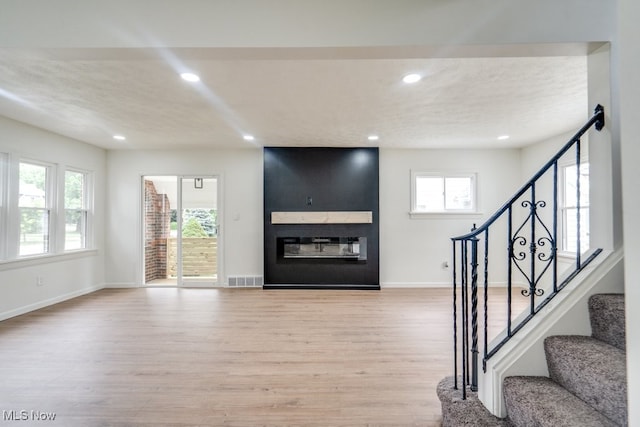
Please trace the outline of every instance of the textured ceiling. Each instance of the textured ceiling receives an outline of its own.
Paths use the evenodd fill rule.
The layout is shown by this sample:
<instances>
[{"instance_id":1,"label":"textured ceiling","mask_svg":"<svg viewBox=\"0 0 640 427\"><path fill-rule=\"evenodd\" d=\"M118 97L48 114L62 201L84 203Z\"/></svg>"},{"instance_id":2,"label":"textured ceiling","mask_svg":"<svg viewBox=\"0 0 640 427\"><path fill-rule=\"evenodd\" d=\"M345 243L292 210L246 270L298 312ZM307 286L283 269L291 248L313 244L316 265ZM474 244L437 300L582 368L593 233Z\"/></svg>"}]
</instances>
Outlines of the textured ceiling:
<instances>
[{"instance_id":1,"label":"textured ceiling","mask_svg":"<svg viewBox=\"0 0 640 427\"><path fill-rule=\"evenodd\" d=\"M588 116L586 56L371 59L364 58L312 57L299 53L275 57L257 54L234 58L206 54L206 49L194 56L178 51L159 51L151 54L133 49L76 52L71 50L50 52L0 49L0 114L105 148L143 149L275 146L371 146L403 148L476 148L521 146L578 128ZM200 75L201 83L186 83L177 74L182 71L192 71ZM421 81L412 85L403 84L401 78L411 71L425 75ZM123 143L112 139L113 134L123 134L128 138ZM242 134L256 135L253 142L243 141ZM379 141L369 142L366 137L371 134L379 135ZM507 141L498 141L497 136L509 134Z\"/></svg>"}]
</instances>

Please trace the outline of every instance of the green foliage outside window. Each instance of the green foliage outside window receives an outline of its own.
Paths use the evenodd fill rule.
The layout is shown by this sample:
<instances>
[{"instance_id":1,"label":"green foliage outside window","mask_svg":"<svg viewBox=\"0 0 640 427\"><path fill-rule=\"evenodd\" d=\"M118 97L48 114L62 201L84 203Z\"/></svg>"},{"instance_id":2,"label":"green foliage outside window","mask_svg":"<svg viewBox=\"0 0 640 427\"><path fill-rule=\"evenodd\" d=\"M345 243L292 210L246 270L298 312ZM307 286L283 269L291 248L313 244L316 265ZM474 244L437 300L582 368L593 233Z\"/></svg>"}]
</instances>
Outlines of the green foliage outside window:
<instances>
[{"instance_id":1,"label":"green foliage outside window","mask_svg":"<svg viewBox=\"0 0 640 427\"><path fill-rule=\"evenodd\" d=\"M43 227L47 224L43 224L43 213L40 209L46 207L46 167L28 163L20 163L19 170L20 185L19 188L19 205L21 208L21 232L24 240L27 234L40 234L44 232Z\"/></svg>"},{"instance_id":2,"label":"green foliage outside window","mask_svg":"<svg viewBox=\"0 0 640 427\"><path fill-rule=\"evenodd\" d=\"M205 237L211 237L217 234L216 224L217 214L216 210L212 209L185 209L183 215L183 230L186 225L191 219L195 219L199 224L204 231L206 235Z\"/></svg>"},{"instance_id":3,"label":"green foliage outside window","mask_svg":"<svg viewBox=\"0 0 640 427\"><path fill-rule=\"evenodd\" d=\"M182 235L184 237L209 237L205 231L201 225L196 218L190 218L184 225Z\"/></svg>"}]
</instances>

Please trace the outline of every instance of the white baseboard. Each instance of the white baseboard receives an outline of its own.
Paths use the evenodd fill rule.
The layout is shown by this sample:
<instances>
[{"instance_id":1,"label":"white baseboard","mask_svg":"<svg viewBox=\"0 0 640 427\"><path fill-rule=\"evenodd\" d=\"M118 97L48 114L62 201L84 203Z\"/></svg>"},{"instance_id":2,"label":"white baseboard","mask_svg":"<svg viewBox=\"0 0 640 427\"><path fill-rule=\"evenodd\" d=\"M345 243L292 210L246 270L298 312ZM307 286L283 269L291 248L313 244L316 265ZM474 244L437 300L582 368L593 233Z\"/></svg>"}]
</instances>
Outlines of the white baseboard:
<instances>
[{"instance_id":1,"label":"white baseboard","mask_svg":"<svg viewBox=\"0 0 640 427\"><path fill-rule=\"evenodd\" d=\"M109 283L104 285L104 288L111 289L111 288L116 289L120 289L120 288L124 289L133 288L137 288L142 287L138 284L129 282L124 282L122 283Z\"/></svg>"},{"instance_id":2,"label":"white baseboard","mask_svg":"<svg viewBox=\"0 0 640 427\"><path fill-rule=\"evenodd\" d=\"M124 282L126 283L113 283L105 284L104 289L127 289L148 288L146 287L175 288L179 286L175 285L170 285L166 286L162 285L144 285L133 283ZM225 288L229 286L227 284L223 284L217 285L210 282L191 282L179 288L208 288L212 289L221 288Z\"/></svg>"},{"instance_id":3,"label":"white baseboard","mask_svg":"<svg viewBox=\"0 0 640 427\"><path fill-rule=\"evenodd\" d=\"M1 313L0 314L0 321L4 320L24 314L43 308L81 296L95 292L104 288L104 285L97 285L89 288L84 288L76 291L61 295L11 310Z\"/></svg>"},{"instance_id":4,"label":"white baseboard","mask_svg":"<svg viewBox=\"0 0 640 427\"><path fill-rule=\"evenodd\" d=\"M451 288L451 282L381 282L381 288Z\"/></svg>"},{"instance_id":5,"label":"white baseboard","mask_svg":"<svg viewBox=\"0 0 640 427\"><path fill-rule=\"evenodd\" d=\"M453 282L381 282L381 288L451 288ZM499 288L507 288L507 282L496 282L494 283L489 283L489 287L492 288L496 287ZM521 288L525 286L523 283L513 283L512 286L514 288ZM483 286L482 284L477 285L479 288Z\"/></svg>"}]
</instances>

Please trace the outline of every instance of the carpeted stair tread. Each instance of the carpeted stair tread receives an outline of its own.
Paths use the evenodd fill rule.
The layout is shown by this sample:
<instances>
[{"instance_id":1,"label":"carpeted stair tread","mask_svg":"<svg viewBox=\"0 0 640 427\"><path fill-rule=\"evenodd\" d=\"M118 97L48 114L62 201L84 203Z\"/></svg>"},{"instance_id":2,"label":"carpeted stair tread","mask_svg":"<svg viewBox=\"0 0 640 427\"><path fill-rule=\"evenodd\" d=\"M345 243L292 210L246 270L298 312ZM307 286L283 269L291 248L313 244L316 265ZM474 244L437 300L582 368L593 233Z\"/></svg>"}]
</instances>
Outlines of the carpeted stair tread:
<instances>
[{"instance_id":1,"label":"carpeted stair tread","mask_svg":"<svg viewBox=\"0 0 640 427\"><path fill-rule=\"evenodd\" d=\"M507 412L507 419L514 427L614 427L615 423L572 394L560 385L546 377L513 376L505 378L503 385L503 389Z\"/></svg>"},{"instance_id":2,"label":"carpeted stair tread","mask_svg":"<svg viewBox=\"0 0 640 427\"><path fill-rule=\"evenodd\" d=\"M545 338L544 345L550 378L562 386L595 409L619 425L626 425L627 421L626 359L625 352L611 345L588 336L553 336Z\"/></svg>"},{"instance_id":3,"label":"carpeted stair tread","mask_svg":"<svg viewBox=\"0 0 640 427\"><path fill-rule=\"evenodd\" d=\"M593 337L623 350L625 350L625 303L624 294L597 294L591 296L588 303Z\"/></svg>"}]
</instances>

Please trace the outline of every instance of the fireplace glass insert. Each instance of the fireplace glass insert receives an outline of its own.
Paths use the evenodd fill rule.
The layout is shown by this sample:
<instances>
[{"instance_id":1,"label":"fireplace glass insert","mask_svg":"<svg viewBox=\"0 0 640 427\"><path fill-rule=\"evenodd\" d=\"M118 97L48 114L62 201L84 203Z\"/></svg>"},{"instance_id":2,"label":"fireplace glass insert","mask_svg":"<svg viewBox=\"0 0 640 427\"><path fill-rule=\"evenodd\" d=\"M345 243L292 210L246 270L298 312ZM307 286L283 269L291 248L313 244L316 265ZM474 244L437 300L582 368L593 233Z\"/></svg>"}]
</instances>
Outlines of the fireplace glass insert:
<instances>
[{"instance_id":1,"label":"fireplace glass insert","mask_svg":"<svg viewBox=\"0 0 640 427\"><path fill-rule=\"evenodd\" d=\"M281 237L277 239L278 241L278 253L279 257L286 260L305 259L333 259L362 261L367 259L367 250L366 237Z\"/></svg>"}]
</instances>

